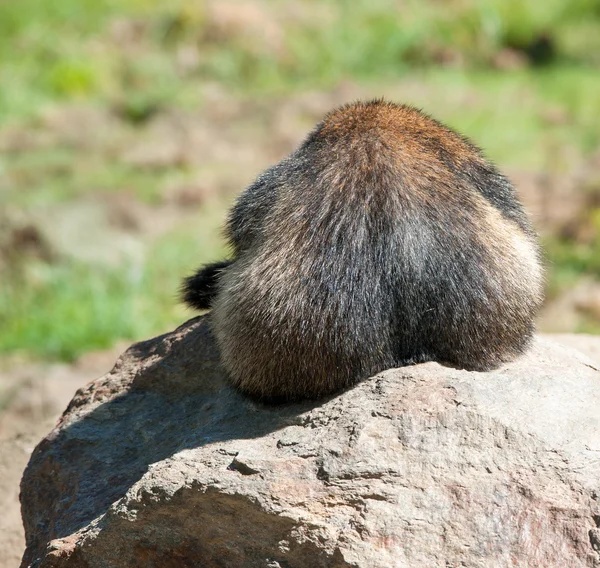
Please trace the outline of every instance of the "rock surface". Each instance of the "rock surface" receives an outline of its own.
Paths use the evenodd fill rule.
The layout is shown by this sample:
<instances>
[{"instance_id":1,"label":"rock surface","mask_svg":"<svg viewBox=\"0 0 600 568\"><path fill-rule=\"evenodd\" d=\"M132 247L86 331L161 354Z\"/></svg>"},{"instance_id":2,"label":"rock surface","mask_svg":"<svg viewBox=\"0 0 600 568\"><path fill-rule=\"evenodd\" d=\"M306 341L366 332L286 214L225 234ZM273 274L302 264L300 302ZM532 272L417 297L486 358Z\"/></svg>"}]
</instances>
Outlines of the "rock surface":
<instances>
[{"instance_id":1,"label":"rock surface","mask_svg":"<svg viewBox=\"0 0 600 568\"><path fill-rule=\"evenodd\" d=\"M172 333L131 347L108 375L79 390L55 429L36 447L21 483L21 498L27 545L22 565L40 568L184 567L339 568L600 567L600 373L598 365L576 351L540 338L525 357L493 373L471 373L430 363L385 371L352 389L322 402L270 407L248 400L227 386L205 318L195 318Z\"/></svg>"}]
</instances>

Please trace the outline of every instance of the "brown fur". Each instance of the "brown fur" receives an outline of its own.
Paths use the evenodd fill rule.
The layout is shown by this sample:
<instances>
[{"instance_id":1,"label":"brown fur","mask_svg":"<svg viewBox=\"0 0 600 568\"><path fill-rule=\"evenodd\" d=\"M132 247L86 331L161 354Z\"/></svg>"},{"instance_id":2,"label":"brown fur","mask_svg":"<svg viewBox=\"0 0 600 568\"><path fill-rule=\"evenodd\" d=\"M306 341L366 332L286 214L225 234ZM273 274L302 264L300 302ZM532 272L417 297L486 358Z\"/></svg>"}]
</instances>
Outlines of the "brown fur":
<instances>
[{"instance_id":1,"label":"brown fur","mask_svg":"<svg viewBox=\"0 0 600 568\"><path fill-rule=\"evenodd\" d=\"M374 101L347 105L328 114L296 152L263 174L242 194L230 214L226 230L235 256L231 262L207 267L186 281L185 297L190 306L213 308L211 319L224 362L234 384L249 394L264 398L289 400L329 394L388 367L433 359L468 369L491 369L523 352L533 333L533 319L542 299L542 275L536 238L508 180L497 171L471 142L411 107Z\"/></svg>"}]
</instances>

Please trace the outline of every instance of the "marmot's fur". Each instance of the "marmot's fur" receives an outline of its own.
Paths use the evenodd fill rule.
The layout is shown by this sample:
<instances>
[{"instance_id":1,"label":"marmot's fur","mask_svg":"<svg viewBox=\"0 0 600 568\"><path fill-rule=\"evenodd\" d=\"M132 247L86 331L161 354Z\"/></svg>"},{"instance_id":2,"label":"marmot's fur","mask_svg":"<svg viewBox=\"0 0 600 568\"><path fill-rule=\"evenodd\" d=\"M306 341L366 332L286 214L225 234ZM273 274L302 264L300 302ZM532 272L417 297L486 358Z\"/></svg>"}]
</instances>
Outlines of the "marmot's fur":
<instances>
[{"instance_id":1,"label":"marmot's fur","mask_svg":"<svg viewBox=\"0 0 600 568\"><path fill-rule=\"evenodd\" d=\"M212 309L210 319L225 367L235 385L245 392L263 399L289 400L318 397L342 389L387 368L432 360L470 370L490 370L525 351L535 330L533 320L542 298L543 279L536 237L509 181L493 166L471 142L412 107L377 100L346 105L329 113L294 153L266 171L242 193L229 214L226 231L233 252L232 260L206 266L183 283L184 302L198 309Z\"/></svg>"}]
</instances>

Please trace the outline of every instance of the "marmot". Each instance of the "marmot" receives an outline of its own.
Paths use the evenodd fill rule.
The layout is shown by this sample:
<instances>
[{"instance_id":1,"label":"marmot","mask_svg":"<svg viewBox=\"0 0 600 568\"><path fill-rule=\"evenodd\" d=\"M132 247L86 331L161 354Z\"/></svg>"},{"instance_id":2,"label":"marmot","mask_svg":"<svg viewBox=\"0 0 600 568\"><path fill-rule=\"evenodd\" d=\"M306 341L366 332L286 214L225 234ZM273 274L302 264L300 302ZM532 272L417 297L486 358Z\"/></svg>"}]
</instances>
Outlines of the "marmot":
<instances>
[{"instance_id":1,"label":"marmot","mask_svg":"<svg viewBox=\"0 0 600 568\"><path fill-rule=\"evenodd\" d=\"M183 282L183 301L195 308L212 310L209 316L225 368L239 390L263 400L296 400L334 393L388 368L433 360L467 370L490 370L524 352L534 332L533 320L542 300L543 277L537 239L510 183L470 141L413 107L378 100L348 104L328 113L295 152L264 172L241 194L229 213L226 231L233 259L206 266Z\"/></svg>"}]
</instances>

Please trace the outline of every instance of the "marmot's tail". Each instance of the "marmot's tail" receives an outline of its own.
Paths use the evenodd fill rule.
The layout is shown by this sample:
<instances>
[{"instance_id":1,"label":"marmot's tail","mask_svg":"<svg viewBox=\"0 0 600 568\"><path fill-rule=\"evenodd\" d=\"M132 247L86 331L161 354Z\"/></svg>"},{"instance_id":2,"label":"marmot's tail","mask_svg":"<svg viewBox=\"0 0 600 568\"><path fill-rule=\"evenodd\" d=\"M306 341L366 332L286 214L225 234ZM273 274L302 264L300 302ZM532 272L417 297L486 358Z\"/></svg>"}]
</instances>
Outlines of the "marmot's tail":
<instances>
[{"instance_id":1,"label":"marmot's tail","mask_svg":"<svg viewBox=\"0 0 600 568\"><path fill-rule=\"evenodd\" d=\"M218 281L222 272L233 262L231 261L223 261L214 264L206 265L201 268L193 275L184 279L180 289L180 296L183 302L194 309L203 310L210 309L212 302L218 291Z\"/></svg>"}]
</instances>

